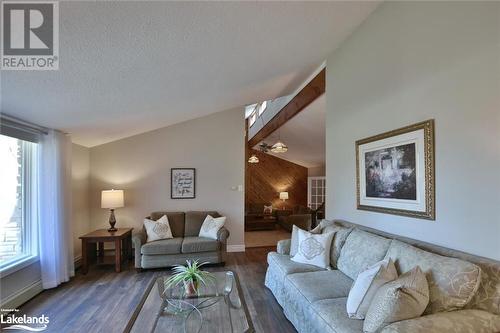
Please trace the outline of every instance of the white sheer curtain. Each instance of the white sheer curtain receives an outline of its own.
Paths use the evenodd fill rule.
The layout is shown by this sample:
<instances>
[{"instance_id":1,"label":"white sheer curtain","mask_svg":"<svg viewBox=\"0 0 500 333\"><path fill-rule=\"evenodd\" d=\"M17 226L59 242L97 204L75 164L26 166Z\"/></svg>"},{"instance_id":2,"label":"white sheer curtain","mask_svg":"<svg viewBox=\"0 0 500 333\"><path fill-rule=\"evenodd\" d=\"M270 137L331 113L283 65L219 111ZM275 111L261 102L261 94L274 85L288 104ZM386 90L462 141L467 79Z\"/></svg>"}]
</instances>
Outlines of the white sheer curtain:
<instances>
[{"instance_id":1,"label":"white sheer curtain","mask_svg":"<svg viewBox=\"0 0 500 333\"><path fill-rule=\"evenodd\" d=\"M68 136L56 130L50 130L48 134L43 136L40 143L39 178L39 239L42 285L44 289L53 288L63 282L69 281L70 277L74 275L73 240L71 223L71 142Z\"/></svg>"}]
</instances>

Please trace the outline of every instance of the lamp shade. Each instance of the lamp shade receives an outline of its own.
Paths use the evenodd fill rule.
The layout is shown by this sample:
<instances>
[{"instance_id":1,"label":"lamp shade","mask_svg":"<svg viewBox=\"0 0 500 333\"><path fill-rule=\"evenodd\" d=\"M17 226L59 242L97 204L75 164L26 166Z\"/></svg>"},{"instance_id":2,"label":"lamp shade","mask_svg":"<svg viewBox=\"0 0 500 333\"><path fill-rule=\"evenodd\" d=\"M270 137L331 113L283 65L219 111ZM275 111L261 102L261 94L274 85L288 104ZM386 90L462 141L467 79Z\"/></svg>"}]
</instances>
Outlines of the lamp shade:
<instances>
[{"instance_id":1,"label":"lamp shade","mask_svg":"<svg viewBox=\"0 0 500 333\"><path fill-rule=\"evenodd\" d=\"M279 141L278 142L274 144L271 148L271 152L276 153L283 153L287 152L288 148L283 142Z\"/></svg>"},{"instance_id":2,"label":"lamp shade","mask_svg":"<svg viewBox=\"0 0 500 333\"><path fill-rule=\"evenodd\" d=\"M279 197L281 200L285 200L289 199L289 197L288 192L281 192L279 193Z\"/></svg>"},{"instance_id":3,"label":"lamp shade","mask_svg":"<svg viewBox=\"0 0 500 333\"><path fill-rule=\"evenodd\" d=\"M113 190L103 190L101 194L101 208L108 208L112 209L117 208L124 207L124 194L123 190L115 190L111 189Z\"/></svg>"},{"instance_id":4,"label":"lamp shade","mask_svg":"<svg viewBox=\"0 0 500 333\"><path fill-rule=\"evenodd\" d=\"M248 159L248 163L259 163L259 161L258 157L254 154Z\"/></svg>"}]
</instances>

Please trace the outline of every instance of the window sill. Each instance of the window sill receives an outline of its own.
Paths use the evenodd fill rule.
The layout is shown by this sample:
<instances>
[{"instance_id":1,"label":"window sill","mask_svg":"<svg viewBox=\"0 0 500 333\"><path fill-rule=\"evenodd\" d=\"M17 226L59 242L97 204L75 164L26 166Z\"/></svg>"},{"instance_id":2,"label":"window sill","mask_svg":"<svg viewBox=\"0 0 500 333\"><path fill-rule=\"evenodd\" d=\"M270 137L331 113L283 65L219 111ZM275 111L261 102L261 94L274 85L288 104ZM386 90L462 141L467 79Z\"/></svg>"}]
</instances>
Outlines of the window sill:
<instances>
[{"instance_id":1,"label":"window sill","mask_svg":"<svg viewBox=\"0 0 500 333\"><path fill-rule=\"evenodd\" d=\"M9 275L14 273L40 260L37 256L26 256L0 268L0 277L2 278Z\"/></svg>"}]
</instances>

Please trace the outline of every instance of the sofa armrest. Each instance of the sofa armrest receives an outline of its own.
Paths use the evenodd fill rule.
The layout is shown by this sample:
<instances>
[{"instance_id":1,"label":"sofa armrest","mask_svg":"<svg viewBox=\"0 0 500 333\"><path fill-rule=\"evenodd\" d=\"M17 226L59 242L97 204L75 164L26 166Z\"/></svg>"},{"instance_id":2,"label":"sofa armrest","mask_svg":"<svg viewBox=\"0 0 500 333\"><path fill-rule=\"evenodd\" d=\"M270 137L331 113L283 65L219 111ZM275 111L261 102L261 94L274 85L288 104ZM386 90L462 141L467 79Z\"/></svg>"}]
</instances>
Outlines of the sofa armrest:
<instances>
[{"instance_id":1,"label":"sofa armrest","mask_svg":"<svg viewBox=\"0 0 500 333\"><path fill-rule=\"evenodd\" d=\"M491 332L500 332L500 316L481 310L458 310L460 311L442 312L412 319L396 322L389 325L384 328L380 333L418 333L422 332L431 333L452 332L457 333L480 332L484 333Z\"/></svg>"},{"instance_id":2,"label":"sofa armrest","mask_svg":"<svg viewBox=\"0 0 500 333\"><path fill-rule=\"evenodd\" d=\"M282 240L278 241L277 246L277 253L286 255L290 254L291 240L292 239L284 239L286 240Z\"/></svg>"},{"instance_id":3,"label":"sofa armrest","mask_svg":"<svg viewBox=\"0 0 500 333\"><path fill-rule=\"evenodd\" d=\"M220 243L220 251L221 261L225 263L227 256L227 239L229 238L230 234L229 230L228 230L224 227L222 227L218 230L217 235L217 239Z\"/></svg>"},{"instance_id":4,"label":"sofa armrest","mask_svg":"<svg viewBox=\"0 0 500 333\"><path fill-rule=\"evenodd\" d=\"M132 240L134 247L135 267L137 268L141 268L141 249L142 245L146 243L147 237L146 233L143 227L141 230L136 233L133 234L132 239Z\"/></svg>"},{"instance_id":5,"label":"sofa armrest","mask_svg":"<svg viewBox=\"0 0 500 333\"><path fill-rule=\"evenodd\" d=\"M228 238L230 234L228 230L224 227L222 227L218 230L217 235L217 240L222 243L225 244L227 243L227 238Z\"/></svg>"}]
</instances>

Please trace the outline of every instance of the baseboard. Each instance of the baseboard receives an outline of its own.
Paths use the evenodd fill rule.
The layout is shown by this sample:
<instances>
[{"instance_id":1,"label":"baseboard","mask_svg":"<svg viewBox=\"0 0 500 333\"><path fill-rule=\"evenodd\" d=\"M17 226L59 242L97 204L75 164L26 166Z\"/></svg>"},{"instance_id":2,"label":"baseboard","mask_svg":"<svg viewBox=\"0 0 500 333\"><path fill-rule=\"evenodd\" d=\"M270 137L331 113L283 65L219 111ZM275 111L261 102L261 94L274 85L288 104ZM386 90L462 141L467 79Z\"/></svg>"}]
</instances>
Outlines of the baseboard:
<instances>
[{"instance_id":1,"label":"baseboard","mask_svg":"<svg viewBox=\"0 0 500 333\"><path fill-rule=\"evenodd\" d=\"M3 300L2 300L1 304L1 308L6 309L15 309L29 300L38 294L43 291L42 285L42 281L38 280L32 284L25 287L17 291ZM75 270L80 267L82 263L82 256L81 255L74 257L74 264Z\"/></svg>"},{"instance_id":2,"label":"baseboard","mask_svg":"<svg viewBox=\"0 0 500 333\"><path fill-rule=\"evenodd\" d=\"M38 280L32 284L23 288L19 290L2 301L1 306L2 309L15 309L17 308L34 297L38 294L43 291L42 285L42 281Z\"/></svg>"},{"instance_id":3,"label":"baseboard","mask_svg":"<svg viewBox=\"0 0 500 333\"><path fill-rule=\"evenodd\" d=\"M245 252L245 245L243 244L239 244L241 245L227 245L227 252Z\"/></svg>"}]
</instances>

